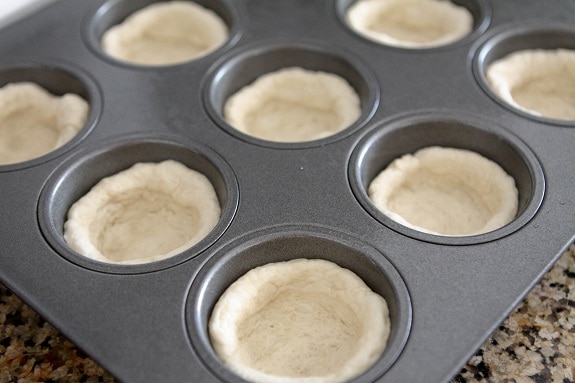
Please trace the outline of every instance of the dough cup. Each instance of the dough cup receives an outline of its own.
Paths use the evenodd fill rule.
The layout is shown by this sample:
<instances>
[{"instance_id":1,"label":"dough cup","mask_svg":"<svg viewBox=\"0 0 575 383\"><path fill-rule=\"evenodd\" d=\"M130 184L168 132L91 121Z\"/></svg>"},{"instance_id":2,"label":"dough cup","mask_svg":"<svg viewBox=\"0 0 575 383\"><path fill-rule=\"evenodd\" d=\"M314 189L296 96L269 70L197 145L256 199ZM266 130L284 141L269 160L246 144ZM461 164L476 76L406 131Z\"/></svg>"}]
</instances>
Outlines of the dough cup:
<instances>
[{"instance_id":1,"label":"dough cup","mask_svg":"<svg viewBox=\"0 0 575 383\"><path fill-rule=\"evenodd\" d=\"M395 221L414 229L436 235L461 236L477 235L495 230L511 222L517 214L518 202L518 194L514 179L510 176L496 163L474 152L460 149L436 147L428 147L395 160L370 183L368 193L375 206Z\"/></svg>"},{"instance_id":2,"label":"dough cup","mask_svg":"<svg viewBox=\"0 0 575 383\"><path fill-rule=\"evenodd\" d=\"M468 9L443 0L358 0L346 12L345 21L355 32L367 38L382 44L406 48L430 48L450 44L463 38L472 32L474 24L474 18Z\"/></svg>"},{"instance_id":3,"label":"dough cup","mask_svg":"<svg viewBox=\"0 0 575 383\"><path fill-rule=\"evenodd\" d=\"M563 49L544 50L540 49L527 49L511 53L493 62L487 67L486 78L493 92L510 105L531 114L552 119L575 121L575 50Z\"/></svg>"},{"instance_id":4,"label":"dough cup","mask_svg":"<svg viewBox=\"0 0 575 383\"><path fill-rule=\"evenodd\" d=\"M121 264L136 264L153 262L168 258L180 253L203 239L219 222L221 210L216 193L209 180L199 172L189 169L177 161L168 160L158 163L138 163L128 169L100 181L85 195L72 205L68 213L68 219L64 225L64 238L70 247L86 257L102 262Z\"/></svg>"},{"instance_id":5,"label":"dough cup","mask_svg":"<svg viewBox=\"0 0 575 383\"><path fill-rule=\"evenodd\" d=\"M338 140L358 129L371 118L379 103L380 92L377 80L369 69L355 59L353 54L342 51L334 52L332 47L303 43L272 42L264 44L259 43L222 57L208 76L204 103L210 116L228 133L250 143L273 148L304 148L324 145Z\"/></svg>"},{"instance_id":6,"label":"dough cup","mask_svg":"<svg viewBox=\"0 0 575 383\"><path fill-rule=\"evenodd\" d=\"M383 298L370 290L360 278L352 272L328 261L315 259L295 259L291 261L267 264L253 269L232 284L220 298L213 311L209 326L211 340L215 350L225 363L242 377L255 382L344 382L362 373L374 364L384 351L390 332L389 314L387 304Z\"/></svg>"},{"instance_id":7,"label":"dough cup","mask_svg":"<svg viewBox=\"0 0 575 383\"><path fill-rule=\"evenodd\" d=\"M9 83L0 89L0 165L14 164L30 160L54 151L73 139L86 123L89 111L89 105L82 97L70 93L58 96L52 94L38 84L31 82Z\"/></svg>"},{"instance_id":8,"label":"dough cup","mask_svg":"<svg viewBox=\"0 0 575 383\"><path fill-rule=\"evenodd\" d=\"M113 58L136 65L155 66L173 65L200 58L221 47L229 39L229 30L224 21L214 12L190 1L172 1L154 3L131 14L122 22L110 28L103 33L100 43L103 51Z\"/></svg>"},{"instance_id":9,"label":"dough cup","mask_svg":"<svg viewBox=\"0 0 575 383\"><path fill-rule=\"evenodd\" d=\"M290 67L260 76L256 81L229 97L224 106L224 117L230 125L246 134L265 140L280 142L302 142L315 140L330 136L352 125L361 115L360 99L354 89L341 77L331 73L307 70L297 67Z\"/></svg>"},{"instance_id":10,"label":"dough cup","mask_svg":"<svg viewBox=\"0 0 575 383\"><path fill-rule=\"evenodd\" d=\"M222 248L206 263L193 282L187 302L186 313L189 336L196 351L220 380L229 383L238 381L238 376L257 382L340 382L353 379L359 383L373 382L383 375L394 363L406 343L411 325L411 304L406 286L395 269L378 250L361 241L342 232L320 227L303 225L289 225L269 228L242 236ZM263 353L261 361L270 362L268 368L257 365L258 353ZM244 336L251 332L251 342Z\"/></svg>"},{"instance_id":11,"label":"dough cup","mask_svg":"<svg viewBox=\"0 0 575 383\"><path fill-rule=\"evenodd\" d=\"M350 159L350 184L359 203L379 222L407 236L428 242L452 245L468 245L496 240L516 231L532 219L539 208L545 192L545 178L538 160L526 144L495 122L456 111L445 110L441 112L421 111L380 122L359 141ZM378 187L370 186L386 168L390 168ZM470 206L473 210L471 218L465 215ZM422 213L413 220L408 215ZM420 149L422 154L414 156Z\"/></svg>"}]
</instances>

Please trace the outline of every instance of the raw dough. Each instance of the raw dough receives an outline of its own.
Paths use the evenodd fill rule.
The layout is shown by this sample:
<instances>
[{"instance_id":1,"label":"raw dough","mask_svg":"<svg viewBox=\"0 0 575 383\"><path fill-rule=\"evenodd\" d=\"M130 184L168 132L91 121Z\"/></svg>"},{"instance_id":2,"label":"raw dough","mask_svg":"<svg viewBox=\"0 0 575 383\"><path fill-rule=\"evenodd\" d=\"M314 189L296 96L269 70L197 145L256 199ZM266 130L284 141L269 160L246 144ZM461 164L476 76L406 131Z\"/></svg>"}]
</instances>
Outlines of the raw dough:
<instances>
[{"instance_id":1,"label":"raw dough","mask_svg":"<svg viewBox=\"0 0 575 383\"><path fill-rule=\"evenodd\" d=\"M374 41L388 45L409 48L429 48L449 44L458 40L469 34L472 30L474 21L472 15L466 8L458 6L447 0L361 0L354 3L347 12L347 22L358 33Z\"/></svg>"},{"instance_id":2,"label":"raw dough","mask_svg":"<svg viewBox=\"0 0 575 383\"><path fill-rule=\"evenodd\" d=\"M66 94L60 97L52 95L35 83L23 82L9 84L0 89L0 165L17 163L29 160L48 153L60 147L72 139L85 124L89 109L88 103L80 97L74 94Z\"/></svg>"},{"instance_id":3,"label":"raw dough","mask_svg":"<svg viewBox=\"0 0 575 383\"><path fill-rule=\"evenodd\" d=\"M518 205L518 193L514 179L510 176L496 163L474 152L461 149L437 147L428 147L395 160L374 179L369 186L368 193L375 206L392 219L406 226L432 234L450 236L463 236L474 235L492 231L505 225L516 217Z\"/></svg>"},{"instance_id":4,"label":"raw dough","mask_svg":"<svg viewBox=\"0 0 575 383\"><path fill-rule=\"evenodd\" d=\"M546 50L535 49L519 51L512 53L505 57L492 63L488 68L486 74L490 86L497 95L514 107L535 115L562 120L575 120L575 51L566 49Z\"/></svg>"},{"instance_id":5,"label":"raw dough","mask_svg":"<svg viewBox=\"0 0 575 383\"><path fill-rule=\"evenodd\" d=\"M135 64L157 66L175 64L199 58L222 46L228 38L228 28L217 14L195 3L186 1L156 2L132 14L122 23L111 28L104 33L101 41L102 49L114 58Z\"/></svg>"},{"instance_id":6,"label":"raw dough","mask_svg":"<svg viewBox=\"0 0 575 383\"><path fill-rule=\"evenodd\" d=\"M356 274L331 262L318 259L297 259L292 261L267 264L251 270L231 285L220 298L214 309L209 322L209 332L214 349L225 364L243 378L254 382L297 383L344 382L364 372L380 358L386 346L390 331L389 315L386 301L371 290Z\"/></svg>"},{"instance_id":7,"label":"raw dough","mask_svg":"<svg viewBox=\"0 0 575 383\"><path fill-rule=\"evenodd\" d=\"M221 209L214 189L210 182L204 175L173 160L168 160L158 163L138 163L128 169L101 180L85 195L72 205L68 213L68 219L65 224L64 237L70 247L85 256L102 262L122 264L136 264L152 262L167 258L180 253L203 239L218 223Z\"/></svg>"},{"instance_id":8,"label":"raw dough","mask_svg":"<svg viewBox=\"0 0 575 383\"><path fill-rule=\"evenodd\" d=\"M238 130L255 137L270 141L283 142L299 142L315 140L332 135L346 128L358 119L361 113L359 97L353 88L342 78L334 74L307 70L297 67L291 67L263 75L250 85L243 88L228 99L224 107L224 116L228 123Z\"/></svg>"}]
</instances>

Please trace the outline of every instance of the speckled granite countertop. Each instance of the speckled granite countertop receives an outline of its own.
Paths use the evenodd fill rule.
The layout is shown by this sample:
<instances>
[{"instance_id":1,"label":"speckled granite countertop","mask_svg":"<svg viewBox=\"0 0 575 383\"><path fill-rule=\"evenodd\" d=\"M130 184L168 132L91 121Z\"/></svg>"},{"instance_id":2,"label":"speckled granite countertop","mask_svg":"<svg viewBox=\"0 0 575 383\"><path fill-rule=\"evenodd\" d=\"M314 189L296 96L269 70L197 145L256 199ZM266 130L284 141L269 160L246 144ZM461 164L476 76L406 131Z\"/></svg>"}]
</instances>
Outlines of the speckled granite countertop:
<instances>
[{"instance_id":1,"label":"speckled granite countertop","mask_svg":"<svg viewBox=\"0 0 575 383\"><path fill-rule=\"evenodd\" d=\"M487 341L454 379L452 383L498 382L535 383L575 383L575 246L572 246L526 298ZM5 287L0 284L0 383L49 382L114 382L114 378L67 339Z\"/></svg>"}]
</instances>

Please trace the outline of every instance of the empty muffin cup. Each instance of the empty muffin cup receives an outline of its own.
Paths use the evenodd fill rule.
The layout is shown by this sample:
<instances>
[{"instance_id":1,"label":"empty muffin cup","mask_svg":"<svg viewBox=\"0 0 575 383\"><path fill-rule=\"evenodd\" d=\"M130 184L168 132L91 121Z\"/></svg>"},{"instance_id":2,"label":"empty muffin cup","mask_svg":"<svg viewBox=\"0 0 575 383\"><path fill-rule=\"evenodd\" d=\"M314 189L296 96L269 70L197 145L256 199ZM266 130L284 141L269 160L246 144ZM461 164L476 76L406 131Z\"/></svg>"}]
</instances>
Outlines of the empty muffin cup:
<instances>
[{"instance_id":1,"label":"empty muffin cup","mask_svg":"<svg viewBox=\"0 0 575 383\"><path fill-rule=\"evenodd\" d=\"M345 13L345 21L352 30L365 37L381 44L405 48L428 48L446 45L462 39L473 31L474 23L474 17L467 8L455 4L450 1L432 0L358 0Z\"/></svg>"},{"instance_id":2,"label":"empty muffin cup","mask_svg":"<svg viewBox=\"0 0 575 383\"><path fill-rule=\"evenodd\" d=\"M414 229L432 234L454 236L476 235L495 230L511 222L517 214L518 194L514 179L510 176L496 163L472 151L452 148L428 147L419 150L413 154L407 154L395 160L370 183L368 191L373 203L383 212L395 221Z\"/></svg>"},{"instance_id":3,"label":"empty muffin cup","mask_svg":"<svg viewBox=\"0 0 575 383\"><path fill-rule=\"evenodd\" d=\"M76 94L68 93L58 97L34 82L17 82L8 84L0 89L0 165L15 164L36 158L51 152L57 149L73 139L84 126L88 118L89 108L88 102Z\"/></svg>"},{"instance_id":4,"label":"empty muffin cup","mask_svg":"<svg viewBox=\"0 0 575 383\"><path fill-rule=\"evenodd\" d=\"M510 105L533 115L554 119L575 121L575 50L565 49L554 49L550 50L538 49L527 49L511 53L491 63L486 69L486 78L493 92Z\"/></svg>"},{"instance_id":5,"label":"empty muffin cup","mask_svg":"<svg viewBox=\"0 0 575 383\"><path fill-rule=\"evenodd\" d=\"M255 382L344 382L364 372L379 359L385 348L390 332L390 323L387 303L382 297L375 293L353 272L327 260L299 258L288 261L265 264L249 271L228 287L216 304L209 322L210 338L216 352L227 366L246 379Z\"/></svg>"},{"instance_id":6,"label":"empty muffin cup","mask_svg":"<svg viewBox=\"0 0 575 383\"><path fill-rule=\"evenodd\" d=\"M221 47L229 38L228 26L215 12L190 1L170 1L153 3L131 14L119 24L113 26L104 32L101 38L101 47L109 56L122 61L138 65L153 66L173 65L200 58Z\"/></svg>"}]
</instances>

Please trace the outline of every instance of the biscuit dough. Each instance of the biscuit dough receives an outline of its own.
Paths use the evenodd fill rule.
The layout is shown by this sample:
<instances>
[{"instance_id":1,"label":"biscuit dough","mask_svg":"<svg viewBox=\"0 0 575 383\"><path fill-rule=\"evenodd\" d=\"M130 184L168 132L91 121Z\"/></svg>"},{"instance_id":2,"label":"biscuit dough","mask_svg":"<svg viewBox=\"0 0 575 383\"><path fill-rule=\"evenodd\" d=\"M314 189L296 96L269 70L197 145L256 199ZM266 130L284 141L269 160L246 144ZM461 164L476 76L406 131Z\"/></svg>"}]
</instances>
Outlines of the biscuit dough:
<instances>
[{"instance_id":1,"label":"biscuit dough","mask_svg":"<svg viewBox=\"0 0 575 383\"><path fill-rule=\"evenodd\" d=\"M509 104L523 111L539 116L563 120L575 120L575 51L564 49L548 50L537 49L517 51L493 62L487 69L486 76L490 86L495 93Z\"/></svg>"},{"instance_id":2,"label":"biscuit dough","mask_svg":"<svg viewBox=\"0 0 575 383\"><path fill-rule=\"evenodd\" d=\"M350 7L346 14L346 20L350 27L360 34L370 39L383 44L407 48L427 48L450 44L468 35L473 29L473 16L466 8L458 6L447 0L358 0Z\"/></svg>"},{"instance_id":3,"label":"biscuit dough","mask_svg":"<svg viewBox=\"0 0 575 383\"><path fill-rule=\"evenodd\" d=\"M368 190L369 197L378 209L395 221L419 231L446 236L464 236L475 235L495 230L512 221L516 217L518 206L518 193L514 179L510 176L496 163L474 152L462 149L435 147L428 147L395 160L370 183Z\"/></svg>"},{"instance_id":4,"label":"biscuit dough","mask_svg":"<svg viewBox=\"0 0 575 383\"><path fill-rule=\"evenodd\" d=\"M66 94L60 97L51 94L37 84L28 82L9 84L0 89L0 165L18 163L42 156L60 147L72 139L82 128L87 120L89 105L85 100L74 94Z\"/></svg>"},{"instance_id":5,"label":"biscuit dough","mask_svg":"<svg viewBox=\"0 0 575 383\"><path fill-rule=\"evenodd\" d=\"M132 14L121 23L111 28L105 32L101 40L102 49L111 56L120 60L141 65L157 66L175 64L199 58L218 48L226 42L229 34L227 26L220 17L213 12L193 2L185 1L157 2Z\"/></svg>"},{"instance_id":6,"label":"biscuit dough","mask_svg":"<svg viewBox=\"0 0 575 383\"><path fill-rule=\"evenodd\" d=\"M359 97L353 88L342 78L334 74L307 70L297 67L290 67L260 76L256 81L229 97L224 106L224 117L231 126L247 134L264 140L280 142L301 142L315 140L332 135L348 127L358 119L361 113Z\"/></svg>"},{"instance_id":7,"label":"biscuit dough","mask_svg":"<svg viewBox=\"0 0 575 383\"><path fill-rule=\"evenodd\" d=\"M356 274L331 262L318 259L296 259L291 261L272 263L253 269L241 277L227 289L216 304L209 321L209 334L215 351L227 366L245 379L255 382L296 383L344 382L366 371L380 358L386 346L390 331L390 323L387 303L382 297L372 291Z\"/></svg>"},{"instance_id":8,"label":"biscuit dough","mask_svg":"<svg viewBox=\"0 0 575 383\"><path fill-rule=\"evenodd\" d=\"M194 245L206 236L218 223L221 211L215 190L208 179L204 175L173 160L168 160L158 163L138 163L128 169L101 180L69 209L67 220L64 227L64 238L70 247L86 257L103 262L121 264L136 264L147 263L171 257Z\"/></svg>"}]
</instances>

